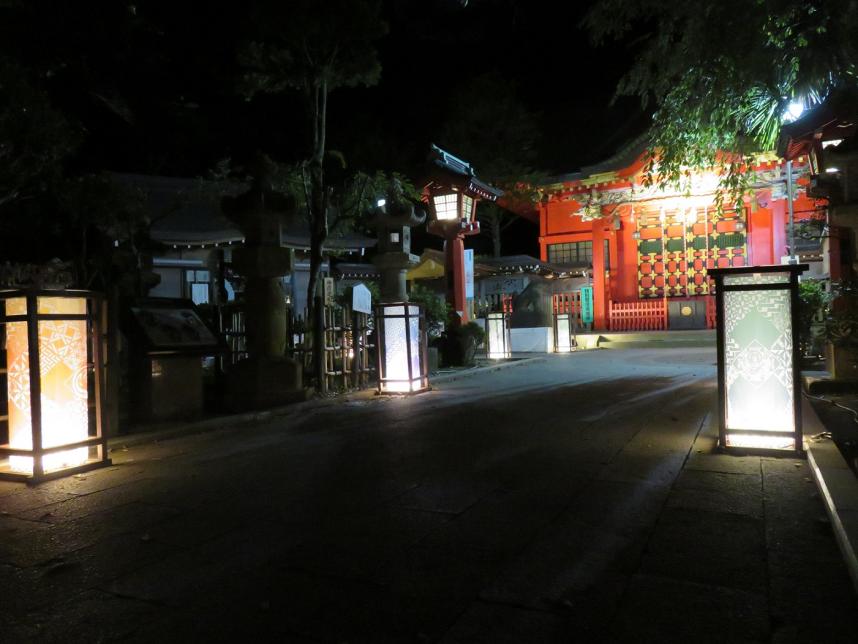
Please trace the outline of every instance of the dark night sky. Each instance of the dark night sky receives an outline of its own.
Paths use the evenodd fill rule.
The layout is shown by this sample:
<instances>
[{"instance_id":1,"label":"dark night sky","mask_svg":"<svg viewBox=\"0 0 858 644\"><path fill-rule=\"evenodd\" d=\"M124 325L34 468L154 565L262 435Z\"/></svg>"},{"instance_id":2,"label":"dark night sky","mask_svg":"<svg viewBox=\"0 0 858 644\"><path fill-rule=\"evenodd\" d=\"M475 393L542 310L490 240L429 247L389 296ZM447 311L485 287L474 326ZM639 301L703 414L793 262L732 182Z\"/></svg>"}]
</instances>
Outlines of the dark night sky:
<instances>
[{"instance_id":1,"label":"dark night sky","mask_svg":"<svg viewBox=\"0 0 858 644\"><path fill-rule=\"evenodd\" d=\"M85 129L85 139L75 161L83 168L184 176L202 176L220 159L230 157L239 162L259 148L283 162L300 159L303 140L301 114L297 95L265 96L246 103L234 90L238 71L234 55L247 23L245 3L166 2L141 0L134 4L112 0L34 0L0 16L0 37L5 53L35 70L54 70L46 83L53 101ZM383 73L379 87L336 90L330 97L328 147L343 150L354 167L399 170L417 179L430 142L437 142L451 92L474 77L494 69L516 86L519 99L540 115L539 168L550 173L567 172L606 157L641 130L645 123L635 101L625 100L609 108L614 85L628 62L629 53L620 45L594 50L578 26L588 4L547 0L471 0L464 8L458 0L386 0L385 13L391 31L378 45Z\"/></svg>"}]
</instances>

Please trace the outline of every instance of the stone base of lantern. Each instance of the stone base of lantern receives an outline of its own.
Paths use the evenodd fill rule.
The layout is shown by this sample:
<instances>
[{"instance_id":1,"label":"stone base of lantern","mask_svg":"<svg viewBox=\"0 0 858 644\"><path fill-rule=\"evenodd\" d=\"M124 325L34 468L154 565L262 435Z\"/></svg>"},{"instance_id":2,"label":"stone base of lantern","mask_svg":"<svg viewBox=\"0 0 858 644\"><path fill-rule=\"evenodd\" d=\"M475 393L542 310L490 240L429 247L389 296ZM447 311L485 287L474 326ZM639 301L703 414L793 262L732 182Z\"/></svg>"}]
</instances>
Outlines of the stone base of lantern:
<instances>
[{"instance_id":1,"label":"stone base of lantern","mask_svg":"<svg viewBox=\"0 0 858 644\"><path fill-rule=\"evenodd\" d=\"M237 412L268 408L301 401L307 399L307 392L302 385L302 367L298 361L287 358L276 360L251 358L239 362L232 366L226 377L227 390L224 400L225 407L230 411Z\"/></svg>"},{"instance_id":2,"label":"stone base of lantern","mask_svg":"<svg viewBox=\"0 0 858 644\"><path fill-rule=\"evenodd\" d=\"M835 380L852 380L858 378L858 349L847 347L839 347L832 344L828 343L825 350L825 361L826 369Z\"/></svg>"},{"instance_id":3,"label":"stone base of lantern","mask_svg":"<svg viewBox=\"0 0 858 644\"><path fill-rule=\"evenodd\" d=\"M47 472L37 476L32 474L4 470L0 470L0 481L5 481L25 483L28 485L37 485L44 482L77 474L80 474L112 465L112 460L109 458L104 458L91 461L81 465L69 467Z\"/></svg>"}]
</instances>

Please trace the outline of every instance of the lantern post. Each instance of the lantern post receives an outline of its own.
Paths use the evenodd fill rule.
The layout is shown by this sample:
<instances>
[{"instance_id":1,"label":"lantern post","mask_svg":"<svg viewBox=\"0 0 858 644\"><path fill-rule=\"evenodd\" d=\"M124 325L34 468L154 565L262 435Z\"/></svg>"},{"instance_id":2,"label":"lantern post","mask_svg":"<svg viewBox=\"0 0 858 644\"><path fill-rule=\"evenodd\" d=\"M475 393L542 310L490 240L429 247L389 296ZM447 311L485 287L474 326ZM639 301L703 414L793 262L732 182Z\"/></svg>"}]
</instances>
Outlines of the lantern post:
<instances>
[{"instance_id":1,"label":"lantern post","mask_svg":"<svg viewBox=\"0 0 858 644\"><path fill-rule=\"evenodd\" d=\"M445 271L447 298L453 312L451 319L454 324L466 324L469 320L466 292L464 248L464 236L474 235L480 233L480 226L476 218L476 207L479 200L496 201L504 192L479 180L470 164L433 145L430 150L430 160L432 180L424 187L424 199L427 203L430 217L428 231L445 239Z\"/></svg>"},{"instance_id":2,"label":"lantern post","mask_svg":"<svg viewBox=\"0 0 858 644\"><path fill-rule=\"evenodd\" d=\"M573 351L577 348L576 333L576 321L575 316L568 307L564 310L556 310L554 313L554 349L556 353L568 353Z\"/></svg>"},{"instance_id":3,"label":"lantern post","mask_svg":"<svg viewBox=\"0 0 858 644\"><path fill-rule=\"evenodd\" d=\"M511 348L509 318L509 314L503 311L495 311L487 314L485 322L486 326L486 354L489 359L498 360L507 359L511 358Z\"/></svg>"},{"instance_id":4,"label":"lantern post","mask_svg":"<svg viewBox=\"0 0 858 644\"><path fill-rule=\"evenodd\" d=\"M373 260L381 276L381 303L375 307L375 326L378 384L378 394L408 394L429 390L428 369L428 342L425 315L418 303L409 303L406 288L406 273L408 268L418 263L420 259L410 252L410 228L425 222L425 216L404 195L400 181L392 179L384 198L378 199L372 221L378 236L378 251Z\"/></svg>"},{"instance_id":5,"label":"lantern post","mask_svg":"<svg viewBox=\"0 0 858 644\"><path fill-rule=\"evenodd\" d=\"M716 279L718 375L719 440L721 448L730 449L803 452L798 337L798 276L809 267L802 264L711 269L707 273Z\"/></svg>"}]
</instances>

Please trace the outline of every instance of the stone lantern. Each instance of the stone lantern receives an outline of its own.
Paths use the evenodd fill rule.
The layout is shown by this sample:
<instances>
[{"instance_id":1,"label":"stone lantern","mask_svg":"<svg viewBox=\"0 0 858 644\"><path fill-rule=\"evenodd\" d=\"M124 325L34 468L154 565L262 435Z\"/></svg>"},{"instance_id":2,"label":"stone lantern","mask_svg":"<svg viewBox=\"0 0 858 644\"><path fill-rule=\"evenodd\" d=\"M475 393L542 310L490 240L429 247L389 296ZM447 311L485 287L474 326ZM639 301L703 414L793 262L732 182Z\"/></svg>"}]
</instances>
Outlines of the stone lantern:
<instances>
[{"instance_id":1,"label":"stone lantern","mask_svg":"<svg viewBox=\"0 0 858 644\"><path fill-rule=\"evenodd\" d=\"M381 303L375 307L375 321L378 368L378 392L383 394L400 393L419 393L428 389L427 335L425 317L419 305L409 304L406 289L406 275L408 268L419 263L419 257L410 253L410 229L425 222L425 214L417 211L412 203L405 198L399 180L393 179L384 198L379 200L372 223L378 234L377 253L372 261L381 275Z\"/></svg>"},{"instance_id":2,"label":"stone lantern","mask_svg":"<svg viewBox=\"0 0 858 644\"><path fill-rule=\"evenodd\" d=\"M261 155L254 163L252 185L248 191L236 197L225 197L222 201L222 210L238 226L245 238L244 246L233 251L232 264L245 279L246 331L248 358L233 365L228 376L229 406L233 408L255 408L287 403L297 399L303 391L301 365L285 355L287 344L287 312L285 296L281 285L282 277L290 272L292 265L290 250L281 246L281 230L285 217L294 216L296 205L294 199L274 190L270 181L271 161Z\"/></svg>"}]
</instances>

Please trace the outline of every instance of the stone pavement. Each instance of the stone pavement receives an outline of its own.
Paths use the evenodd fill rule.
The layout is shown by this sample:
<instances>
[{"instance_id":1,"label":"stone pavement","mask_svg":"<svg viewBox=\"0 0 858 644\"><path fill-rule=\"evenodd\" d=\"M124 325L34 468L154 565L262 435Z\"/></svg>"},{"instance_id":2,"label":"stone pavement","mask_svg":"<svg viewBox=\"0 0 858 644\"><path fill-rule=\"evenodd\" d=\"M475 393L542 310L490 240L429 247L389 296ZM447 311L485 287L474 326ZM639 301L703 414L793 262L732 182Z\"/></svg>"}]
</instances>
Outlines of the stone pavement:
<instances>
[{"instance_id":1,"label":"stone pavement","mask_svg":"<svg viewBox=\"0 0 858 644\"><path fill-rule=\"evenodd\" d=\"M114 450L114 467L31 487L0 483L0 638L1 642L218 641L337 642L858 642L858 606L805 460L730 456L714 454L714 351L661 349L579 353L445 383L433 392L408 399L355 399L241 427Z\"/></svg>"}]
</instances>

